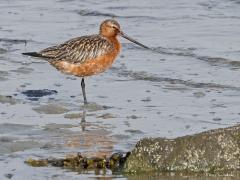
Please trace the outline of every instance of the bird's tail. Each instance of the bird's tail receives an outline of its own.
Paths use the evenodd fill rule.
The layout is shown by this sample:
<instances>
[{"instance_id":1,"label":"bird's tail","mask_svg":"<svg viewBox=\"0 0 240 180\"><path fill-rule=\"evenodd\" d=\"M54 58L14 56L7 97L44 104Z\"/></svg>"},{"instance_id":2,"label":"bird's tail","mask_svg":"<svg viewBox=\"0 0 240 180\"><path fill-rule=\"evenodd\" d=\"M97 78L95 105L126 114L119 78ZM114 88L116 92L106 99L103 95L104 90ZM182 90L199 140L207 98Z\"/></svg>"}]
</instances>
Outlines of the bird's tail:
<instances>
[{"instance_id":1,"label":"bird's tail","mask_svg":"<svg viewBox=\"0 0 240 180\"><path fill-rule=\"evenodd\" d=\"M24 55L35 57L43 57L40 53L36 52L27 52L25 53L21 53Z\"/></svg>"}]
</instances>

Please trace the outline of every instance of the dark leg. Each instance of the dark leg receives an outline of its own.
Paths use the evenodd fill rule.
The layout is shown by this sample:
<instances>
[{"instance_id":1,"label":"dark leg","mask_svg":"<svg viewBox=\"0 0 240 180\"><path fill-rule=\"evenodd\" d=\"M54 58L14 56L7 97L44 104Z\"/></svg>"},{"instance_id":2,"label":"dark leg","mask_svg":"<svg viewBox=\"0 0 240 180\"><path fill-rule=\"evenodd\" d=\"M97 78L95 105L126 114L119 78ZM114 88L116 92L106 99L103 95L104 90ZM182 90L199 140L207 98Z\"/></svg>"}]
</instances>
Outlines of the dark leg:
<instances>
[{"instance_id":1,"label":"dark leg","mask_svg":"<svg viewBox=\"0 0 240 180\"><path fill-rule=\"evenodd\" d=\"M87 103L87 101L85 89L85 85L84 78L82 78L81 83L82 90L84 101L84 105L88 104Z\"/></svg>"}]
</instances>

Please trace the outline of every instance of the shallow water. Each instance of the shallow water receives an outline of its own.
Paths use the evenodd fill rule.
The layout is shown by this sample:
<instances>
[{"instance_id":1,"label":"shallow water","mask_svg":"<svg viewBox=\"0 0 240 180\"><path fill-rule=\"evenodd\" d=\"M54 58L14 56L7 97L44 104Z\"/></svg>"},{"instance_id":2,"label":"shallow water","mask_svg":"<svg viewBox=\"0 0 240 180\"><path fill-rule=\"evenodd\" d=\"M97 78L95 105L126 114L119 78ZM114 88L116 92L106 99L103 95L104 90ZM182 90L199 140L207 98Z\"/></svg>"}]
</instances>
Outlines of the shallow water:
<instances>
[{"instance_id":1,"label":"shallow water","mask_svg":"<svg viewBox=\"0 0 240 180\"><path fill-rule=\"evenodd\" d=\"M209 129L227 127L238 123L240 115L240 103L238 99L240 92L239 70L240 66L239 34L240 30L240 3L236 0L185 0L159 1L155 0L147 1L118 1L102 0L97 2L70 0L46 1L18 0L1 0L0 5L0 118L0 178L22 179L27 176L33 179L84 179L88 178L97 179L127 178L132 179L146 179L146 177L124 177L106 172L106 175L99 175L95 172L81 174L51 167L33 168L26 165L22 162L28 158L61 157L68 153L79 152L90 155L101 154L110 154L117 151L127 151L133 148L135 144L139 139L147 136L171 138L204 131ZM87 109L85 120L83 116L82 97L79 78L63 74L57 71L46 62L39 59L22 56L21 52L36 51L54 44L60 43L73 37L96 33L100 22L113 16L117 19L126 33L161 53L156 53L144 50L122 39L123 46L121 54L111 69L100 75L86 79L88 101L92 102ZM181 177L181 179L222 179L226 180L235 178L229 177ZM158 179L180 179L179 176L167 177L159 175ZM31 96L31 90L41 92L39 96Z\"/></svg>"}]
</instances>

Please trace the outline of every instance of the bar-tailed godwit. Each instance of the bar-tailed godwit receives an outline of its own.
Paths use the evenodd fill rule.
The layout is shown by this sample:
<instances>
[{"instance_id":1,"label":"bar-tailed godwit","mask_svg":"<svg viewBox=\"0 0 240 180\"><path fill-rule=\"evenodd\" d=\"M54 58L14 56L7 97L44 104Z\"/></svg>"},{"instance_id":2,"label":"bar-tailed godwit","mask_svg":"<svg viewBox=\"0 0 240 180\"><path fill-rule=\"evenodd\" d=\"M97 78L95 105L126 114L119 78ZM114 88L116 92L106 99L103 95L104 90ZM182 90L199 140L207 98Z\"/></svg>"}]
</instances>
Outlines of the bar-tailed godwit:
<instances>
[{"instance_id":1,"label":"bar-tailed godwit","mask_svg":"<svg viewBox=\"0 0 240 180\"><path fill-rule=\"evenodd\" d=\"M59 70L65 73L71 74L82 78L81 84L84 101L84 104L87 104L87 100L86 96L85 87L84 77L85 77L101 73L110 67L120 51L121 45L116 37L119 35L138 45L144 47L142 48L151 49L131 38L125 34L121 31L120 26L118 22L112 19L109 19L102 22L100 26L99 34L86 36L77 37L67 41L59 45L53 46L42 50L38 52L27 52L22 54L37 57L44 58L52 65Z\"/></svg>"}]
</instances>

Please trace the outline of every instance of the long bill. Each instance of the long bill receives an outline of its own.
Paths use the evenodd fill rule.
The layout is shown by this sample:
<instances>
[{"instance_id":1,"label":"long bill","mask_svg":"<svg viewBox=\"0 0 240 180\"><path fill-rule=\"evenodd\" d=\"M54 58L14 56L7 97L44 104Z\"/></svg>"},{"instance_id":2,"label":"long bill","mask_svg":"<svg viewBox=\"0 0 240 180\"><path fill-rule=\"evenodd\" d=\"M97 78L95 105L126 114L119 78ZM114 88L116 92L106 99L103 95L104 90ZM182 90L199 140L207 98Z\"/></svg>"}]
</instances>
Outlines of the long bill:
<instances>
[{"instance_id":1,"label":"long bill","mask_svg":"<svg viewBox=\"0 0 240 180\"><path fill-rule=\"evenodd\" d=\"M148 47L137 41L128 36L121 31L120 30L119 35L128 40L146 49L152 50L152 48Z\"/></svg>"}]
</instances>

